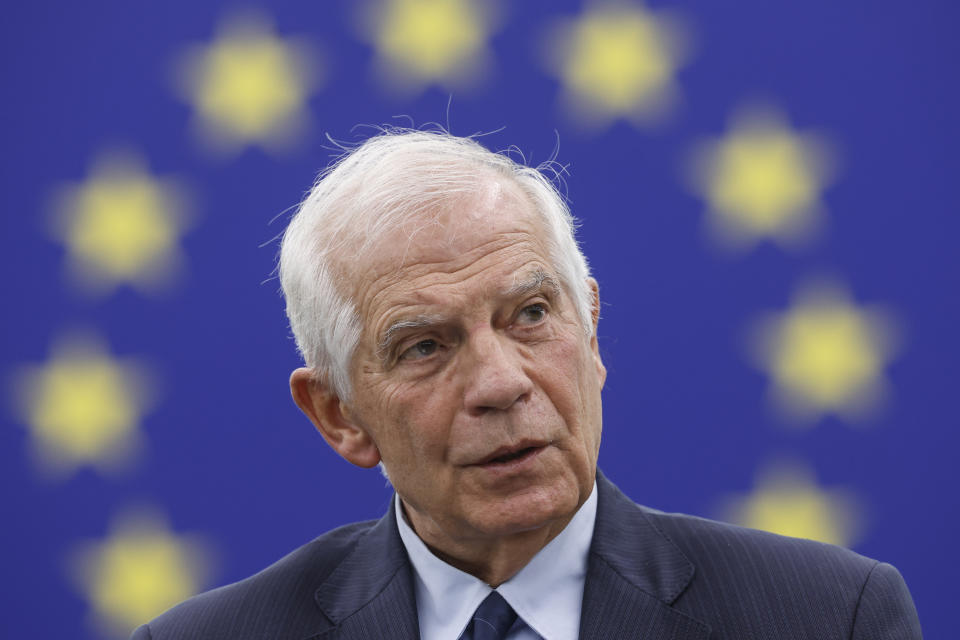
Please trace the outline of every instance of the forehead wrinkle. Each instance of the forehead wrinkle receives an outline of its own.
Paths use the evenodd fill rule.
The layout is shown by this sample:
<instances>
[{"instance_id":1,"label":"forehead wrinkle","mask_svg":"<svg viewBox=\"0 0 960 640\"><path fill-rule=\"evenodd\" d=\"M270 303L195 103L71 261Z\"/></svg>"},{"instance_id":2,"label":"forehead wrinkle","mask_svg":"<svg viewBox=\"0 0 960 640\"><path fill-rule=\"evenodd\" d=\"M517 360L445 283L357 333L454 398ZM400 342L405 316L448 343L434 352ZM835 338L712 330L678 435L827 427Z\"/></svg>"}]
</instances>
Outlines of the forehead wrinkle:
<instances>
[{"instance_id":1,"label":"forehead wrinkle","mask_svg":"<svg viewBox=\"0 0 960 640\"><path fill-rule=\"evenodd\" d=\"M492 256L500 251L509 250L519 251L531 247L531 239L539 240L527 230L517 230L500 232L473 246L466 250L457 249L458 238L448 234L464 233L464 230L447 229L448 236L434 239L434 243L425 242L416 244L410 243L404 253L399 265L392 267L393 271L408 269L417 270L428 269L428 273L443 273L452 274L474 265L478 265L480 261L473 257L479 254L483 256ZM438 255L429 255L429 251L435 251Z\"/></svg>"},{"instance_id":2,"label":"forehead wrinkle","mask_svg":"<svg viewBox=\"0 0 960 640\"><path fill-rule=\"evenodd\" d=\"M499 262L506 260L502 253L507 250L511 256L524 251L529 251L540 259L544 259L539 249L528 240L531 234L521 231L502 234L478 245L469 251L453 258L448 255L431 259L424 257L411 264L388 265L386 264L372 265L369 269L374 277L370 280L359 279L353 298L361 307L365 302L371 307L378 305L377 300L390 293L395 287L408 285L415 289L419 288L417 282L423 278L438 278L433 284L441 286L457 283L471 278L489 268L488 263L492 260ZM513 236L521 236L525 239L513 240ZM484 254L479 258L473 257L478 253ZM491 249L491 245L502 245L497 247Z\"/></svg>"},{"instance_id":3,"label":"forehead wrinkle","mask_svg":"<svg viewBox=\"0 0 960 640\"><path fill-rule=\"evenodd\" d=\"M456 287L486 273L491 267L483 260L469 261L465 264L453 264L449 261L434 263L423 263L416 265L417 270L423 269L423 273L413 274L402 270L383 274L367 285L366 290L375 289L369 300L369 308L373 309L385 302L391 307L414 305L432 305L438 303L434 298L434 289L442 290L450 286ZM494 282L481 282L479 294L486 296L492 295L502 299L516 298L545 288L558 295L562 289L557 278L549 272L544 263L544 258L534 251L524 266L519 267L513 275L511 284L502 286ZM521 253L525 248L521 242L506 246ZM397 290L400 286L400 300L390 298ZM420 282L425 277L432 281L425 287L421 286ZM502 256L496 261L504 262ZM434 268L442 265L447 268Z\"/></svg>"},{"instance_id":4,"label":"forehead wrinkle","mask_svg":"<svg viewBox=\"0 0 960 640\"><path fill-rule=\"evenodd\" d=\"M377 296L398 284L414 281L421 277L444 274L449 276L472 267L476 267L482 270L482 256L479 260L472 257L477 253L492 255L504 250L514 250L521 251L531 244L527 239L511 240L515 236L531 236L526 231L513 231L499 234L465 252L458 252L454 258L449 255L455 251L452 247L446 248L446 254L433 257L417 256L408 261L410 248L405 249L401 259L388 262L375 260L364 267L373 277L368 281L358 280L354 294L354 298L359 301L362 297L362 290L377 289ZM503 246L491 249L490 245L499 245ZM345 264L340 266L342 270L347 268Z\"/></svg>"},{"instance_id":5,"label":"forehead wrinkle","mask_svg":"<svg viewBox=\"0 0 960 640\"><path fill-rule=\"evenodd\" d=\"M461 283L487 271L491 261L498 263L514 259L519 253L530 252L530 259L526 260L527 268L534 267L534 271L522 283L503 288L519 295L547 284L552 289L557 289L556 280L547 273L542 265L547 255L537 234L523 227L498 232L462 253L451 256L452 247L440 247L440 255L429 255L430 246L423 251L428 255L411 256L406 247L403 251L400 265L395 260L373 259L364 269L368 277L356 279L352 297L366 329L372 332L370 343L378 357L386 354L399 330L416 327L398 325L406 320L429 320L434 324L441 318L435 315L423 314L398 318L381 334L376 325L381 324L377 317L384 319L394 314L385 309L410 306L431 305L430 301L423 298L429 289ZM491 282L482 287L486 294L502 295L500 286ZM430 283L425 291L419 284L426 277ZM523 273L523 266L516 271ZM397 292L401 298L393 298Z\"/></svg>"}]
</instances>

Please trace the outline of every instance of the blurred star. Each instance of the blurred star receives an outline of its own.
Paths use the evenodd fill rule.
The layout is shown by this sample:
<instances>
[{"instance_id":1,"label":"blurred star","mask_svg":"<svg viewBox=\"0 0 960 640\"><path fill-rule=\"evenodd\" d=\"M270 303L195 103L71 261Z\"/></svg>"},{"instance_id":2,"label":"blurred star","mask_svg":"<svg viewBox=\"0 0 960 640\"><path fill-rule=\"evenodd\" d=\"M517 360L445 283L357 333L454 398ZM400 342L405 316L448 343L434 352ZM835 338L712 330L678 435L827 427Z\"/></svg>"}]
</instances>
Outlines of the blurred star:
<instances>
[{"instance_id":1,"label":"blurred star","mask_svg":"<svg viewBox=\"0 0 960 640\"><path fill-rule=\"evenodd\" d=\"M140 444L140 420L150 404L148 377L145 367L136 361L116 359L109 354L100 340L90 336L70 336L54 344L49 361L43 365L23 367L17 379L16 396L31 435L33 445L44 470L62 474L72 472L83 466L92 466L104 470L113 470L130 462Z\"/></svg>"},{"instance_id":2,"label":"blurred star","mask_svg":"<svg viewBox=\"0 0 960 640\"><path fill-rule=\"evenodd\" d=\"M827 490L819 487L810 471L799 465L775 465L758 475L756 485L752 493L731 498L723 510L724 519L749 528L760 529L787 536L811 539L846 547L854 543L859 529L860 509L855 500L844 490Z\"/></svg>"},{"instance_id":3,"label":"blurred star","mask_svg":"<svg viewBox=\"0 0 960 640\"><path fill-rule=\"evenodd\" d=\"M57 209L53 222L54 235L66 244L68 273L86 291L105 295L124 282L142 290L156 289L170 284L182 262L179 238L185 228L187 203L182 189L175 180L158 178L150 174L143 159L134 153L114 151L101 154L93 163L89 176L82 184L61 186L57 194Z\"/></svg>"},{"instance_id":4,"label":"blurred star","mask_svg":"<svg viewBox=\"0 0 960 640\"><path fill-rule=\"evenodd\" d=\"M682 61L682 48L677 25L648 11L640 5L622 2L596 3L576 20L558 20L548 34L546 54L550 64L563 82L567 104L582 121L595 124L605 124L617 118L625 118L637 124L649 124L664 115L675 94L674 76Z\"/></svg>"},{"instance_id":5,"label":"blurred star","mask_svg":"<svg viewBox=\"0 0 960 640\"><path fill-rule=\"evenodd\" d=\"M766 237L785 245L796 244L809 240L818 228L822 214L821 193L831 180L831 156L828 143L818 135L793 131L782 115L770 108L741 109L734 117L729 132L720 139L703 142L696 148L692 164L693 182L709 205L707 224L714 237L721 245L736 248L749 247Z\"/></svg>"},{"instance_id":6,"label":"blurred star","mask_svg":"<svg viewBox=\"0 0 960 640\"><path fill-rule=\"evenodd\" d=\"M137 625L148 621L176 603L199 592L207 576L209 560L204 544L191 537L174 535L159 514L147 512L121 514L106 540L81 544L74 554L72 569L76 580L92 605L95 626L106 635L126 638Z\"/></svg>"},{"instance_id":7,"label":"blurred star","mask_svg":"<svg viewBox=\"0 0 960 640\"><path fill-rule=\"evenodd\" d=\"M317 55L307 43L294 38L279 38L267 18L256 14L235 15L221 24L214 40L208 46L195 46L185 51L178 66L181 89L196 111L196 123L202 137L217 149L223 151L237 151L249 145L258 145L275 151L294 145L307 124L307 99L317 84Z\"/></svg>"},{"instance_id":8,"label":"blurred star","mask_svg":"<svg viewBox=\"0 0 960 640\"><path fill-rule=\"evenodd\" d=\"M752 333L752 348L756 362L770 374L775 404L791 417L810 420L832 412L846 418L861 417L882 402L886 386L883 369L893 355L894 325L887 312L856 306L841 287L828 283L810 284L800 289L787 312L768 315L757 322Z\"/></svg>"},{"instance_id":9,"label":"blurred star","mask_svg":"<svg viewBox=\"0 0 960 640\"><path fill-rule=\"evenodd\" d=\"M377 70L383 82L394 89L408 92L418 90L429 84L438 84L451 88L462 88L476 83L490 65L487 41L493 28L493 4L466 0L381 0L367 5L363 25L377 52Z\"/></svg>"}]
</instances>

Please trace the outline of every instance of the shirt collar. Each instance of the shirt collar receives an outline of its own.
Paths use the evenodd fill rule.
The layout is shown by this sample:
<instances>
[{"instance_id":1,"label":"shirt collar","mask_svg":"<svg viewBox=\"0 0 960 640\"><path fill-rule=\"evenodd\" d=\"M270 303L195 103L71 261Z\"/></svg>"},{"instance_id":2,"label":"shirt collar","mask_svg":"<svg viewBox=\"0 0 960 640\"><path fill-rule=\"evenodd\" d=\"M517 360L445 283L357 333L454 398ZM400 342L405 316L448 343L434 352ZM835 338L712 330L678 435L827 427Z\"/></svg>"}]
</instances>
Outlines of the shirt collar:
<instances>
[{"instance_id":1,"label":"shirt collar","mask_svg":"<svg viewBox=\"0 0 960 640\"><path fill-rule=\"evenodd\" d=\"M563 530L541 550L523 569L497 589L518 614L522 620L545 640L575 640L578 635L588 556L596 517L597 491L595 482L590 496ZM395 501L396 517L400 535L414 569L416 598L422 640L457 638L463 632L477 607L493 589L477 578L446 563L431 552L406 522L398 497Z\"/></svg>"}]
</instances>

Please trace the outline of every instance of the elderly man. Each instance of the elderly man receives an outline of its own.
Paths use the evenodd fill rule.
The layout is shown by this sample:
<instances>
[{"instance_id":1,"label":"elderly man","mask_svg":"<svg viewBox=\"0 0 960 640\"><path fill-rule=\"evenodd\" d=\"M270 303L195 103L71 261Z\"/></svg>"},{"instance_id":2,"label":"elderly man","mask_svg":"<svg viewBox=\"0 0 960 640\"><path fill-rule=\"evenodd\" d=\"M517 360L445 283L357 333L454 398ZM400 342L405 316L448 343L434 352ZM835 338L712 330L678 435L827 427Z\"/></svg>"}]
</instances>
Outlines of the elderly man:
<instances>
[{"instance_id":1,"label":"elderly man","mask_svg":"<svg viewBox=\"0 0 960 640\"><path fill-rule=\"evenodd\" d=\"M357 466L382 467L397 492L391 508L380 521L351 524L323 535L251 578L193 598L135 631L134 638L417 638L443 640L491 638L565 640L577 638L707 639L920 638L919 622L906 586L894 568L835 547L753 531L683 515L661 513L634 504L596 470L601 430L601 391L606 375L597 345L598 288L574 239L572 219L560 195L543 175L467 140L437 132L388 132L368 140L323 175L290 224L283 241L279 266L290 322L307 366L292 372L292 397L335 452Z\"/></svg>"}]
</instances>

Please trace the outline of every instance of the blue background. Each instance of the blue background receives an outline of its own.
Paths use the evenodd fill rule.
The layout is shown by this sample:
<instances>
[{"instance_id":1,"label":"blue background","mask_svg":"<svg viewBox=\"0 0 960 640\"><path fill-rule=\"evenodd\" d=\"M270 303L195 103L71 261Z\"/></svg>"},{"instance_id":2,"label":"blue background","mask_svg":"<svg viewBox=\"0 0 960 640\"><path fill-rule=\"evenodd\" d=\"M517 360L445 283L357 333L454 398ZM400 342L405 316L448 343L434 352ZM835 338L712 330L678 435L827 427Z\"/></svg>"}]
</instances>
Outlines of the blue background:
<instances>
[{"instance_id":1,"label":"blue background","mask_svg":"<svg viewBox=\"0 0 960 640\"><path fill-rule=\"evenodd\" d=\"M0 631L4 637L86 637L89 603L68 579L64 560L79 541L103 539L115 514L128 504L157 504L178 532L197 533L212 542L220 562L207 587L243 578L334 525L382 515L392 493L377 472L353 468L331 452L289 399L287 376L299 364L272 271L287 208L296 205L330 155L324 134L356 141L355 124L443 121L458 135L505 128L483 140L495 149L516 145L535 163L547 159L559 139L571 204L604 301L599 340L610 375L604 393L605 430L599 465L633 499L658 508L714 516L723 497L752 490L757 471L780 456L807 463L822 486L852 488L869 514L854 550L896 564L911 587L927 637L950 637L960 530L957 490L960 294L958 162L957 9L949 2L649 2L647 7L675 9L691 30L691 54L676 76L680 99L668 123L649 129L620 121L591 132L575 126L558 106L561 84L539 61L534 41L553 17L578 15L579 2L527 2L510 5L489 42L494 62L491 77L475 92L452 92L435 85L401 98L382 89L370 72L373 50L354 30L348 2L277 2L263 8L281 35L301 35L321 46L325 77L308 102L312 129L297 149L275 155L253 147L223 159L204 153L188 125L193 110L171 88L171 62L182 46L206 42L233 3L20 3L7 8L0 32L2 164L2 372L45 360L51 341L68 328L91 328L107 338L114 355L146 357L157 373L159 402L142 420L146 446L133 469L116 477L85 468L55 482L42 477L28 455L29 433L12 407L3 412L0 445L5 560ZM826 131L840 152L840 177L825 189L826 231L809 247L789 251L768 242L733 256L712 250L701 231L706 205L683 181L683 161L693 142L725 133L732 110L757 95L782 108L796 129ZM784 310L803 279L826 271L847 284L858 302L881 304L895 312L903 329L902 347L886 369L893 393L881 414L860 425L827 415L807 429L789 429L764 401L768 380L744 355L741 334L758 313ZM51 188L85 178L92 157L113 143L132 146L147 158L151 172L184 178L195 196L195 222L182 238L187 274L170 293L149 297L129 287L98 298L78 292L64 275L64 247L49 236L45 214Z\"/></svg>"}]
</instances>

